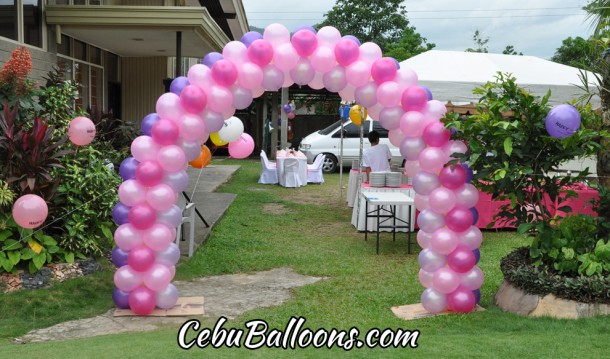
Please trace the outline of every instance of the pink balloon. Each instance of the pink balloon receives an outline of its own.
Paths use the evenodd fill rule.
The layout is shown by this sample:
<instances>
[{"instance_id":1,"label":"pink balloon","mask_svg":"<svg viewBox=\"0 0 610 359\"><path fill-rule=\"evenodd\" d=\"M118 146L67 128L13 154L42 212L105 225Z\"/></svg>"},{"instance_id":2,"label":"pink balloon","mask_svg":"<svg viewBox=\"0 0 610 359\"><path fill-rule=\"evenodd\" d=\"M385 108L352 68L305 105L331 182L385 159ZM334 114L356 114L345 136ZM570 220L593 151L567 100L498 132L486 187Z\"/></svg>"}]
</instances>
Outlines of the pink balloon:
<instances>
[{"instance_id":1,"label":"pink balloon","mask_svg":"<svg viewBox=\"0 0 610 359\"><path fill-rule=\"evenodd\" d=\"M151 132L153 140L158 144L162 146L170 145L175 143L178 138L179 134L179 129L176 123L170 120L161 118L153 124Z\"/></svg>"},{"instance_id":2,"label":"pink balloon","mask_svg":"<svg viewBox=\"0 0 610 359\"><path fill-rule=\"evenodd\" d=\"M128 301L130 309L136 314L142 316L151 314L155 310L156 302L155 293L151 290L143 286L139 286L129 293Z\"/></svg>"},{"instance_id":3,"label":"pink balloon","mask_svg":"<svg viewBox=\"0 0 610 359\"><path fill-rule=\"evenodd\" d=\"M282 85L282 87L289 87L293 85L294 83L294 82L290 74L290 70L287 70L283 71L284 78L284 82Z\"/></svg>"},{"instance_id":4,"label":"pink balloon","mask_svg":"<svg viewBox=\"0 0 610 359\"><path fill-rule=\"evenodd\" d=\"M334 48L334 52L337 62L343 66L347 66L358 59L360 52L358 44L350 39L343 38L338 41Z\"/></svg>"},{"instance_id":5,"label":"pink balloon","mask_svg":"<svg viewBox=\"0 0 610 359\"><path fill-rule=\"evenodd\" d=\"M177 264L180 259L180 250L178 246L174 243L170 243L165 249L161 251L157 251L156 256L156 260L160 263L167 265L168 267Z\"/></svg>"},{"instance_id":6,"label":"pink balloon","mask_svg":"<svg viewBox=\"0 0 610 359\"><path fill-rule=\"evenodd\" d=\"M248 60L247 52L247 48L242 42L238 41L231 41L225 45L223 49L222 54L223 59L232 62L236 67Z\"/></svg>"},{"instance_id":7,"label":"pink balloon","mask_svg":"<svg viewBox=\"0 0 610 359\"><path fill-rule=\"evenodd\" d=\"M175 235L172 232L169 227L160 223L156 223L146 230L142 232L143 241L145 245L155 251L165 251L170 245L174 239Z\"/></svg>"},{"instance_id":8,"label":"pink balloon","mask_svg":"<svg viewBox=\"0 0 610 359\"><path fill-rule=\"evenodd\" d=\"M128 265L136 271L140 272L147 271L155 262L155 252L149 248L145 246L140 245L131 249L128 254Z\"/></svg>"},{"instance_id":9,"label":"pink balloon","mask_svg":"<svg viewBox=\"0 0 610 359\"><path fill-rule=\"evenodd\" d=\"M170 172L176 172L182 170L186 165L186 158L183 150L179 146L173 145L163 147L158 151L157 160L160 165L165 171Z\"/></svg>"},{"instance_id":10,"label":"pink balloon","mask_svg":"<svg viewBox=\"0 0 610 359\"><path fill-rule=\"evenodd\" d=\"M417 241L421 248L424 249L429 248L430 244L431 236L431 234L422 230L419 230L417 234Z\"/></svg>"},{"instance_id":11,"label":"pink balloon","mask_svg":"<svg viewBox=\"0 0 610 359\"><path fill-rule=\"evenodd\" d=\"M482 242L483 238L480 229L473 225L471 225L467 230L459 234L460 239L460 243L472 250L479 248Z\"/></svg>"},{"instance_id":12,"label":"pink balloon","mask_svg":"<svg viewBox=\"0 0 610 359\"><path fill-rule=\"evenodd\" d=\"M287 113L287 118L290 119L294 119L296 115L295 114L294 112L291 112Z\"/></svg>"},{"instance_id":13,"label":"pink balloon","mask_svg":"<svg viewBox=\"0 0 610 359\"><path fill-rule=\"evenodd\" d=\"M405 137L401 142L399 148L401 154L405 159L409 160L414 161L418 159L420 154L425 148L425 144L423 140L419 137Z\"/></svg>"},{"instance_id":14,"label":"pink balloon","mask_svg":"<svg viewBox=\"0 0 610 359\"><path fill-rule=\"evenodd\" d=\"M140 162L143 162L149 160L155 160L160 147L158 143L154 141L152 137L143 135L137 137L132 141L131 146L131 153L134 158Z\"/></svg>"},{"instance_id":15,"label":"pink balloon","mask_svg":"<svg viewBox=\"0 0 610 359\"><path fill-rule=\"evenodd\" d=\"M443 149L445 153L449 156L451 156L456 153L460 153L463 154L467 152L467 146L461 141L450 140L450 141L443 146ZM453 156L449 158L453 159Z\"/></svg>"},{"instance_id":16,"label":"pink balloon","mask_svg":"<svg viewBox=\"0 0 610 359\"><path fill-rule=\"evenodd\" d=\"M273 65L267 65L263 70L263 79L262 84L264 88L269 91L275 91L279 90L284 82L284 72Z\"/></svg>"},{"instance_id":17,"label":"pink balloon","mask_svg":"<svg viewBox=\"0 0 610 359\"><path fill-rule=\"evenodd\" d=\"M235 84L231 87L231 91L233 95L233 106L237 109L245 109L251 105L253 99L253 95L251 91L237 84Z\"/></svg>"},{"instance_id":18,"label":"pink balloon","mask_svg":"<svg viewBox=\"0 0 610 359\"><path fill-rule=\"evenodd\" d=\"M425 106L428 100L427 98L427 94L423 88L419 86L411 86L406 89L402 94L401 101L402 106L405 111L421 111Z\"/></svg>"},{"instance_id":19,"label":"pink balloon","mask_svg":"<svg viewBox=\"0 0 610 359\"><path fill-rule=\"evenodd\" d=\"M464 273L469 272L473 268L476 263L476 259L474 254L472 250L465 246L460 246L447 255L447 263L450 268L454 271L458 273Z\"/></svg>"},{"instance_id":20,"label":"pink balloon","mask_svg":"<svg viewBox=\"0 0 610 359\"><path fill-rule=\"evenodd\" d=\"M420 165L423 170L433 173L437 172L441 170L448 159L445 153L442 149L434 147L427 147L420 153L419 158ZM441 180L441 184L443 183Z\"/></svg>"},{"instance_id":21,"label":"pink balloon","mask_svg":"<svg viewBox=\"0 0 610 359\"><path fill-rule=\"evenodd\" d=\"M319 90L323 88L324 88L323 78L324 74L324 73L315 71L316 72L313 79L312 79L308 85L310 87L313 89Z\"/></svg>"},{"instance_id":22,"label":"pink balloon","mask_svg":"<svg viewBox=\"0 0 610 359\"><path fill-rule=\"evenodd\" d=\"M375 61L371 68L371 75L374 81L379 85L387 81L391 81L395 78L397 71L396 63L390 58L385 57Z\"/></svg>"},{"instance_id":23,"label":"pink balloon","mask_svg":"<svg viewBox=\"0 0 610 359\"><path fill-rule=\"evenodd\" d=\"M327 46L334 47L339 40L341 39L341 35L339 31L335 28L331 26L325 26L317 31L316 37L318 38L318 42L320 46Z\"/></svg>"},{"instance_id":24,"label":"pink balloon","mask_svg":"<svg viewBox=\"0 0 610 359\"><path fill-rule=\"evenodd\" d=\"M345 71L343 67L339 65L337 65L328 72L323 75L323 83L325 88L329 91L334 92L338 92L344 89L347 85L347 80Z\"/></svg>"},{"instance_id":25,"label":"pink balloon","mask_svg":"<svg viewBox=\"0 0 610 359\"><path fill-rule=\"evenodd\" d=\"M247 51L247 55L251 62L261 67L265 67L270 63L273 58L274 50L272 44L268 41L264 39L257 39L248 46Z\"/></svg>"},{"instance_id":26,"label":"pink balloon","mask_svg":"<svg viewBox=\"0 0 610 359\"><path fill-rule=\"evenodd\" d=\"M382 51L380 47L376 44L372 42L364 42L360 47L360 53L359 60L363 61L370 65L371 65L377 60L382 58Z\"/></svg>"},{"instance_id":27,"label":"pink balloon","mask_svg":"<svg viewBox=\"0 0 610 359\"><path fill-rule=\"evenodd\" d=\"M364 107L369 107L374 106L377 102L377 85L373 82L368 82L368 83L355 89L355 99L357 103Z\"/></svg>"},{"instance_id":28,"label":"pink balloon","mask_svg":"<svg viewBox=\"0 0 610 359\"><path fill-rule=\"evenodd\" d=\"M164 173L163 172L163 168L155 161L145 161L138 164L135 175L136 175L136 180L144 186L150 187L158 184L162 181Z\"/></svg>"},{"instance_id":29,"label":"pink balloon","mask_svg":"<svg viewBox=\"0 0 610 359\"><path fill-rule=\"evenodd\" d=\"M212 80L209 67L205 65L201 64L194 64L188 71L187 77L189 82L189 84L198 86L199 88L204 89L209 86L212 82Z\"/></svg>"},{"instance_id":30,"label":"pink balloon","mask_svg":"<svg viewBox=\"0 0 610 359\"><path fill-rule=\"evenodd\" d=\"M261 85L253 89L251 89L252 97L254 98L258 98L262 96L265 92L265 88ZM234 112L230 114L229 117L233 116L235 112Z\"/></svg>"},{"instance_id":31,"label":"pink balloon","mask_svg":"<svg viewBox=\"0 0 610 359\"><path fill-rule=\"evenodd\" d=\"M83 146L91 143L95 137L96 129L94 123L89 119L85 117L76 117L70 121L68 128L68 136L71 142L78 146Z\"/></svg>"},{"instance_id":32,"label":"pink balloon","mask_svg":"<svg viewBox=\"0 0 610 359\"><path fill-rule=\"evenodd\" d=\"M326 46L319 46L313 53L310 58L311 63L314 70L323 73L331 70L336 64L336 60L333 49Z\"/></svg>"},{"instance_id":33,"label":"pink balloon","mask_svg":"<svg viewBox=\"0 0 610 359\"><path fill-rule=\"evenodd\" d=\"M440 293L447 294L452 292L457 289L460 283L460 277L457 273L452 270L448 268L440 268L434 272L433 276L432 285L433 288Z\"/></svg>"},{"instance_id":34,"label":"pink balloon","mask_svg":"<svg viewBox=\"0 0 610 359\"><path fill-rule=\"evenodd\" d=\"M171 279L171 273L168 267L159 263L155 263L148 271L144 273L143 277L143 281L146 287L153 291L159 291L164 289L170 283Z\"/></svg>"},{"instance_id":35,"label":"pink balloon","mask_svg":"<svg viewBox=\"0 0 610 359\"><path fill-rule=\"evenodd\" d=\"M439 269L446 265L446 256L439 254L428 248L422 250L419 254L418 258L418 262L420 266L420 268L428 272L434 272Z\"/></svg>"},{"instance_id":36,"label":"pink balloon","mask_svg":"<svg viewBox=\"0 0 610 359\"><path fill-rule=\"evenodd\" d=\"M435 119L435 120L439 120L444 117L447 111L445 104L440 101L436 100L432 100L428 101L423 111L423 113Z\"/></svg>"},{"instance_id":37,"label":"pink balloon","mask_svg":"<svg viewBox=\"0 0 610 359\"><path fill-rule=\"evenodd\" d=\"M180 94L180 103L183 109L188 112L193 113L199 113L204 110L207 104L207 96L203 90L199 87L195 85L188 85L183 88Z\"/></svg>"},{"instance_id":38,"label":"pink balloon","mask_svg":"<svg viewBox=\"0 0 610 359\"><path fill-rule=\"evenodd\" d=\"M440 182L437 175L433 173L425 172L419 172L413 177L412 184L415 192L424 195L429 195L432 191L440 186Z\"/></svg>"},{"instance_id":39,"label":"pink balloon","mask_svg":"<svg viewBox=\"0 0 610 359\"><path fill-rule=\"evenodd\" d=\"M419 161L411 161L407 160L405 163L404 168L404 172L407 176L412 177L414 177L417 173L421 171L421 168L419 164Z\"/></svg>"},{"instance_id":40,"label":"pink balloon","mask_svg":"<svg viewBox=\"0 0 610 359\"><path fill-rule=\"evenodd\" d=\"M419 112L414 111L410 111L404 113L401 118L399 124L401 130L406 137L421 137L423 133L425 126L425 120L423 115Z\"/></svg>"},{"instance_id":41,"label":"pink balloon","mask_svg":"<svg viewBox=\"0 0 610 359\"><path fill-rule=\"evenodd\" d=\"M421 211L420 212L425 210L429 208L429 197L416 193L414 197L414 202L417 210Z\"/></svg>"},{"instance_id":42,"label":"pink balloon","mask_svg":"<svg viewBox=\"0 0 610 359\"><path fill-rule=\"evenodd\" d=\"M430 248L436 252L443 255L447 255L455 250L459 244L459 240L456 234L450 230L446 228L441 228L432 233L430 244Z\"/></svg>"},{"instance_id":43,"label":"pink balloon","mask_svg":"<svg viewBox=\"0 0 610 359\"><path fill-rule=\"evenodd\" d=\"M447 298L446 294L440 293L432 288L428 288L422 293L421 300L422 305L429 313L437 313L441 312L446 309L447 305Z\"/></svg>"},{"instance_id":44,"label":"pink balloon","mask_svg":"<svg viewBox=\"0 0 610 359\"><path fill-rule=\"evenodd\" d=\"M126 292L130 292L140 285L142 278L141 274L136 271L128 265L118 268L114 275L114 282L117 288Z\"/></svg>"},{"instance_id":45,"label":"pink balloon","mask_svg":"<svg viewBox=\"0 0 610 359\"><path fill-rule=\"evenodd\" d=\"M405 139L405 137L402 131L398 129L394 129L396 130L389 130L388 133L388 138L391 144L397 147L399 147L404 139Z\"/></svg>"},{"instance_id":46,"label":"pink balloon","mask_svg":"<svg viewBox=\"0 0 610 359\"><path fill-rule=\"evenodd\" d=\"M364 61L358 60L352 63L345 68L346 75L348 83L356 87L362 86L369 82L371 78L371 65Z\"/></svg>"},{"instance_id":47,"label":"pink balloon","mask_svg":"<svg viewBox=\"0 0 610 359\"><path fill-rule=\"evenodd\" d=\"M355 87L349 84L347 84L344 89L338 92L343 101L354 101L355 99Z\"/></svg>"},{"instance_id":48,"label":"pink balloon","mask_svg":"<svg viewBox=\"0 0 610 359\"><path fill-rule=\"evenodd\" d=\"M253 152L255 144L253 139L250 135L246 133L242 133L238 139L234 141L229 143L228 150L231 157L238 159L242 159L248 157Z\"/></svg>"},{"instance_id":49,"label":"pink balloon","mask_svg":"<svg viewBox=\"0 0 610 359\"><path fill-rule=\"evenodd\" d=\"M475 265L471 270L461 275L460 285L468 289L473 290L479 289L482 285L484 281L484 275L480 268Z\"/></svg>"},{"instance_id":50,"label":"pink balloon","mask_svg":"<svg viewBox=\"0 0 610 359\"><path fill-rule=\"evenodd\" d=\"M439 174L439 178L443 186L452 189L456 189L464 185L466 181L466 172L464 168L458 164L453 167L449 165L442 168Z\"/></svg>"},{"instance_id":51,"label":"pink balloon","mask_svg":"<svg viewBox=\"0 0 610 359\"><path fill-rule=\"evenodd\" d=\"M294 67L290 70L290 74L294 82L298 85L302 86L308 84L312 80L315 75L315 71L311 65L308 59L300 58Z\"/></svg>"},{"instance_id":52,"label":"pink balloon","mask_svg":"<svg viewBox=\"0 0 610 359\"><path fill-rule=\"evenodd\" d=\"M450 131L446 129L443 123L439 122L432 122L426 126L423 132L423 138L429 146L441 147L445 145L449 141L450 137Z\"/></svg>"},{"instance_id":53,"label":"pink balloon","mask_svg":"<svg viewBox=\"0 0 610 359\"><path fill-rule=\"evenodd\" d=\"M455 206L452 210L448 212L445 218L446 223L448 228L456 232L463 232L470 228L472 224L473 220L473 216L471 211L464 207L460 206Z\"/></svg>"},{"instance_id":54,"label":"pink balloon","mask_svg":"<svg viewBox=\"0 0 610 359\"><path fill-rule=\"evenodd\" d=\"M121 183L118 190L118 196L121 202L127 206L133 206L141 204L145 201L146 188L140 183L136 180L130 179Z\"/></svg>"},{"instance_id":55,"label":"pink balloon","mask_svg":"<svg viewBox=\"0 0 610 359\"><path fill-rule=\"evenodd\" d=\"M38 227L45 221L48 214L48 208L46 202L39 196L32 194L27 194L18 198L15 202L12 209L12 214L13 218L18 225L24 228L30 229Z\"/></svg>"},{"instance_id":56,"label":"pink balloon","mask_svg":"<svg viewBox=\"0 0 610 359\"><path fill-rule=\"evenodd\" d=\"M442 228L445 224L445 220L442 214L437 213L430 209L426 209L418 214L417 219L417 224L419 225L420 229L426 232L431 233L435 232L437 229Z\"/></svg>"},{"instance_id":57,"label":"pink balloon","mask_svg":"<svg viewBox=\"0 0 610 359\"><path fill-rule=\"evenodd\" d=\"M151 227L155 223L157 215L154 209L148 205L144 204L139 204L130 208L128 216L129 221L136 229L143 230Z\"/></svg>"},{"instance_id":58,"label":"pink balloon","mask_svg":"<svg viewBox=\"0 0 610 359\"><path fill-rule=\"evenodd\" d=\"M478 202L479 197L479 193L477 189L471 184L467 183L455 189L456 200L458 204L467 208L475 207Z\"/></svg>"},{"instance_id":59,"label":"pink balloon","mask_svg":"<svg viewBox=\"0 0 610 359\"><path fill-rule=\"evenodd\" d=\"M376 104L367 108L368 110L368 115L372 120L376 121L380 120L379 119L380 112L384 109L384 106L379 103Z\"/></svg>"},{"instance_id":60,"label":"pink balloon","mask_svg":"<svg viewBox=\"0 0 610 359\"><path fill-rule=\"evenodd\" d=\"M183 112L180 101L180 97L172 92L169 92L164 94L159 97L156 103L156 112L160 118L172 120L178 119Z\"/></svg>"},{"instance_id":61,"label":"pink balloon","mask_svg":"<svg viewBox=\"0 0 610 359\"><path fill-rule=\"evenodd\" d=\"M203 119L198 115L188 114L184 114L180 119L179 133L181 138L186 141L197 141L203 136L206 131L205 123ZM167 143L167 145L174 144L173 143Z\"/></svg>"},{"instance_id":62,"label":"pink balloon","mask_svg":"<svg viewBox=\"0 0 610 359\"><path fill-rule=\"evenodd\" d=\"M303 29L293 34L292 39L292 44L299 56L306 57L312 54L317 47L318 43L316 35L310 31Z\"/></svg>"},{"instance_id":63,"label":"pink balloon","mask_svg":"<svg viewBox=\"0 0 610 359\"><path fill-rule=\"evenodd\" d=\"M300 58L297 53L293 46L289 43L285 43L280 45L275 48L274 57L274 65L283 71L288 71L292 69L296 65Z\"/></svg>"},{"instance_id":64,"label":"pink balloon","mask_svg":"<svg viewBox=\"0 0 610 359\"><path fill-rule=\"evenodd\" d=\"M451 293L447 294L447 306L450 311L461 313L469 313L475 308L476 304L476 300L474 295L472 291L468 289L464 288L458 288Z\"/></svg>"},{"instance_id":65,"label":"pink balloon","mask_svg":"<svg viewBox=\"0 0 610 359\"><path fill-rule=\"evenodd\" d=\"M391 81L387 81L379 85L377 91L377 98L379 103L385 107L390 108L400 105L401 97L401 93L399 85L395 82ZM401 111L402 114L402 108Z\"/></svg>"},{"instance_id":66,"label":"pink balloon","mask_svg":"<svg viewBox=\"0 0 610 359\"><path fill-rule=\"evenodd\" d=\"M216 112L207 110L202 113L202 119L204 120L205 124L206 131L210 133L218 132L223 127L224 123L224 119L221 113Z\"/></svg>"},{"instance_id":67,"label":"pink balloon","mask_svg":"<svg viewBox=\"0 0 610 359\"><path fill-rule=\"evenodd\" d=\"M272 23L266 27L263 34L263 38L271 43L275 48L279 45L284 44L290 41L290 32L284 25L277 23Z\"/></svg>"},{"instance_id":68,"label":"pink balloon","mask_svg":"<svg viewBox=\"0 0 610 359\"><path fill-rule=\"evenodd\" d=\"M429 202L430 208L439 213L446 213L452 209L456 205L457 201L456 196L453 191L443 187L439 187L430 193L429 198ZM442 179L441 182L442 185Z\"/></svg>"},{"instance_id":69,"label":"pink balloon","mask_svg":"<svg viewBox=\"0 0 610 359\"><path fill-rule=\"evenodd\" d=\"M160 291L156 292L156 307L163 309L169 309L173 308L176 304L178 300L179 296L178 289L174 285L170 283L166 288Z\"/></svg>"},{"instance_id":70,"label":"pink balloon","mask_svg":"<svg viewBox=\"0 0 610 359\"><path fill-rule=\"evenodd\" d=\"M155 186L150 188L149 188L146 194L146 201L149 206L158 211L163 211L167 210L173 206L177 198L176 194L170 186L166 184L159 184Z\"/></svg>"},{"instance_id":71,"label":"pink balloon","mask_svg":"<svg viewBox=\"0 0 610 359\"><path fill-rule=\"evenodd\" d=\"M421 284L426 288L430 288L432 285L433 273L425 271L422 269L420 269L418 274L418 278Z\"/></svg>"},{"instance_id":72,"label":"pink balloon","mask_svg":"<svg viewBox=\"0 0 610 359\"><path fill-rule=\"evenodd\" d=\"M249 62L245 62L239 66L238 70L238 74L239 84L243 87L250 90L262 85L264 77L262 69L257 65L253 63Z\"/></svg>"},{"instance_id":73,"label":"pink balloon","mask_svg":"<svg viewBox=\"0 0 610 359\"><path fill-rule=\"evenodd\" d=\"M128 223L119 226L115 231L114 235L114 239L118 247L124 251L128 251L142 243L143 238L142 233L138 230L132 225Z\"/></svg>"},{"instance_id":74,"label":"pink balloon","mask_svg":"<svg viewBox=\"0 0 610 359\"><path fill-rule=\"evenodd\" d=\"M222 59L217 61L212 65L211 70L211 75L216 83L222 86L228 87L232 85L237 79L238 74L236 66L231 62L227 60Z\"/></svg>"}]
</instances>

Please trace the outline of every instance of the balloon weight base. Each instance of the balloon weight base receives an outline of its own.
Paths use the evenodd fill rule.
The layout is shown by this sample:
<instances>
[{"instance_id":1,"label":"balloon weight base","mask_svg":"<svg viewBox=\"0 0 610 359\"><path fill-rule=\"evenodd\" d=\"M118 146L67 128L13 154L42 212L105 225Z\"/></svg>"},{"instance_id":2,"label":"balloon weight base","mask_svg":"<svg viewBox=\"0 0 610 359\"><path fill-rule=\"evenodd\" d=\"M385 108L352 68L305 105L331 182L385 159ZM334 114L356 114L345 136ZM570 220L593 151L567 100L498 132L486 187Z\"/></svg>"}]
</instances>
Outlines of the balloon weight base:
<instances>
[{"instance_id":1,"label":"balloon weight base","mask_svg":"<svg viewBox=\"0 0 610 359\"><path fill-rule=\"evenodd\" d=\"M420 302L415 304L405 305L391 308L394 314L398 317L405 320L412 320L430 317L441 315L454 314L461 314L454 312L448 311L444 311L437 313L431 313L426 310ZM482 306L477 305L473 311L481 311L485 310Z\"/></svg>"},{"instance_id":2,"label":"balloon weight base","mask_svg":"<svg viewBox=\"0 0 610 359\"><path fill-rule=\"evenodd\" d=\"M204 315L204 297L179 297L174 307L169 309L161 309L157 308L150 314L147 316L164 317L172 317L185 316ZM122 309L116 308L113 317L134 316L139 316L129 309Z\"/></svg>"}]
</instances>

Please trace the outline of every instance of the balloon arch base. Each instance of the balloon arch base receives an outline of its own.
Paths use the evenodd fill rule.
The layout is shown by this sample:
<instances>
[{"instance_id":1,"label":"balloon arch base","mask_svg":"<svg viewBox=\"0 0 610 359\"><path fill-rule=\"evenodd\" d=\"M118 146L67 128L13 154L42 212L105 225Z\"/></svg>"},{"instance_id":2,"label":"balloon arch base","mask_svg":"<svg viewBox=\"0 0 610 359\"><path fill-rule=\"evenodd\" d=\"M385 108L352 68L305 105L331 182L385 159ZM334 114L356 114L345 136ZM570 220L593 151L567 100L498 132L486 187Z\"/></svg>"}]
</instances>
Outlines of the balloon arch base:
<instances>
[{"instance_id":1,"label":"balloon arch base","mask_svg":"<svg viewBox=\"0 0 610 359\"><path fill-rule=\"evenodd\" d=\"M465 314L457 312L445 310L437 313L432 313L426 310L421 303L417 303L400 306L390 308L396 317L406 320L413 320L431 317L443 315L454 314ZM471 312L483 311L486 309L477 304Z\"/></svg>"}]
</instances>

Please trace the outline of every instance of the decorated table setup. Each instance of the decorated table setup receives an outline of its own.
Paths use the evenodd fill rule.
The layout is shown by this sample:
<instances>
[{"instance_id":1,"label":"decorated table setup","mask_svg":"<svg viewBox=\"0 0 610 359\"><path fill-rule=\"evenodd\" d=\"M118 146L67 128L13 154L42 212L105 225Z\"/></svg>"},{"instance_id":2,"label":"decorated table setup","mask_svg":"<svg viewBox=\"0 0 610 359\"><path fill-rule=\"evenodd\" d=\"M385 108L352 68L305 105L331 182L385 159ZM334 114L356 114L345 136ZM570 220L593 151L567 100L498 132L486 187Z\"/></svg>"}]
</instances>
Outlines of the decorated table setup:
<instances>
[{"instance_id":1,"label":"decorated table setup","mask_svg":"<svg viewBox=\"0 0 610 359\"><path fill-rule=\"evenodd\" d=\"M307 183L307 157L301 151L293 150L281 150L276 153L276 160L278 179L279 184L285 187L296 187L305 186Z\"/></svg>"}]
</instances>

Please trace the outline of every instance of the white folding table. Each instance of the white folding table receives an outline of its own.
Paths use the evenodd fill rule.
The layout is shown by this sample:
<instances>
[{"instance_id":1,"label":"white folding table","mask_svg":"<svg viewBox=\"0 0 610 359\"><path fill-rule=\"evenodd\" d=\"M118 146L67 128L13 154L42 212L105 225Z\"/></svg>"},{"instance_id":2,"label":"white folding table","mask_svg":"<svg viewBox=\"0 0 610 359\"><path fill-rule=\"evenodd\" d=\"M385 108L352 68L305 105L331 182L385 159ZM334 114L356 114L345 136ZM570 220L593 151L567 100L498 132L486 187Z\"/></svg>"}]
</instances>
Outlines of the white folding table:
<instances>
[{"instance_id":1,"label":"white folding table","mask_svg":"<svg viewBox=\"0 0 610 359\"><path fill-rule=\"evenodd\" d=\"M406 229L408 242L408 253L410 253L411 243L411 217L412 205L414 205L414 199L402 193L374 192L363 192L362 195L365 200L365 241L367 240L368 234L368 218L377 218L376 235L376 252L379 253L379 238L380 230L384 228L392 230L393 238L395 240L396 229ZM407 219L397 218L396 206L408 206L408 214ZM369 204L375 207L369 211Z\"/></svg>"}]
</instances>

